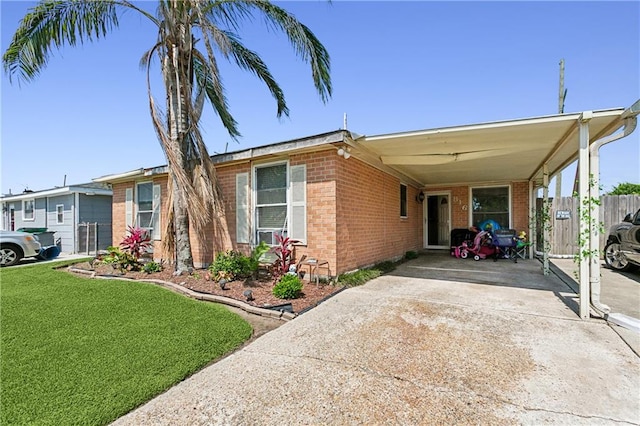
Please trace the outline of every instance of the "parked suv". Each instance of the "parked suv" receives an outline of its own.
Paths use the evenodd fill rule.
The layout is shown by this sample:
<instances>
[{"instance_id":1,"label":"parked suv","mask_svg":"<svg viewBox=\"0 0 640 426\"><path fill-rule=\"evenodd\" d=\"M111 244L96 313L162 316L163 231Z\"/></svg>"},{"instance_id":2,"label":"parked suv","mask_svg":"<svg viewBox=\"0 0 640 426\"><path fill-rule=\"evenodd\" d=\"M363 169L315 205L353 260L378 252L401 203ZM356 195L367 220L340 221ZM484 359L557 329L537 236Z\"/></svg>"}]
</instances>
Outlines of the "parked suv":
<instances>
[{"instance_id":1,"label":"parked suv","mask_svg":"<svg viewBox=\"0 0 640 426\"><path fill-rule=\"evenodd\" d=\"M610 228L607 241L605 248L605 262L611 268L618 271L628 271L640 267L640 209L632 216L628 213L621 223L615 225Z\"/></svg>"},{"instance_id":2,"label":"parked suv","mask_svg":"<svg viewBox=\"0 0 640 426\"><path fill-rule=\"evenodd\" d=\"M37 237L27 232L9 231L0 230L0 266L10 266L16 264L23 258L36 256L40 253L41 245L37 239Z\"/></svg>"}]
</instances>

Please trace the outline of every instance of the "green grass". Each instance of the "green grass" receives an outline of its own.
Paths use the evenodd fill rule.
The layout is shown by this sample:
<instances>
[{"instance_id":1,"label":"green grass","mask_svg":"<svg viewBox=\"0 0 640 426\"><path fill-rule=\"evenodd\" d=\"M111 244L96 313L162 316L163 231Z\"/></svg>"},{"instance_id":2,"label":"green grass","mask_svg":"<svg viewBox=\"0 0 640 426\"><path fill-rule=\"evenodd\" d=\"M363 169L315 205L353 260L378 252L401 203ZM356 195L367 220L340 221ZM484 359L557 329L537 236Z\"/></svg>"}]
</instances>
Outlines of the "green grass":
<instances>
[{"instance_id":1,"label":"green grass","mask_svg":"<svg viewBox=\"0 0 640 426\"><path fill-rule=\"evenodd\" d=\"M14 268L3 268L0 273L0 362L0 424L45 424L52 425L75 424L107 424L200 369L211 361L235 349L250 337L252 330L249 324L222 306L192 300L151 284L111 280L86 279L52 269L52 264Z\"/></svg>"}]
</instances>

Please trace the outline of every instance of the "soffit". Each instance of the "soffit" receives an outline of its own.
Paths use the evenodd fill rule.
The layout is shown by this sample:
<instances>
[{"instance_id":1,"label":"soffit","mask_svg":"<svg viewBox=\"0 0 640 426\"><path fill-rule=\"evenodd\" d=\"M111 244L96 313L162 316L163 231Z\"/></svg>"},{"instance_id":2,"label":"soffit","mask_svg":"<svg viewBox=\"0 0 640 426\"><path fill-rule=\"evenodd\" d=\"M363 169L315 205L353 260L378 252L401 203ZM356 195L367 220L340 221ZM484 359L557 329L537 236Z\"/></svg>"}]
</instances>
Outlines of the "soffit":
<instances>
[{"instance_id":1,"label":"soffit","mask_svg":"<svg viewBox=\"0 0 640 426\"><path fill-rule=\"evenodd\" d=\"M536 185L542 184L542 167L546 162L550 174L554 175L576 159L579 151L579 120L582 114L576 113L470 125L382 135L364 136L355 141L355 146L394 170L426 186L457 184L470 184L486 182L533 180ZM624 109L594 111L589 123L590 143L617 130L622 124L620 117Z\"/></svg>"}]
</instances>

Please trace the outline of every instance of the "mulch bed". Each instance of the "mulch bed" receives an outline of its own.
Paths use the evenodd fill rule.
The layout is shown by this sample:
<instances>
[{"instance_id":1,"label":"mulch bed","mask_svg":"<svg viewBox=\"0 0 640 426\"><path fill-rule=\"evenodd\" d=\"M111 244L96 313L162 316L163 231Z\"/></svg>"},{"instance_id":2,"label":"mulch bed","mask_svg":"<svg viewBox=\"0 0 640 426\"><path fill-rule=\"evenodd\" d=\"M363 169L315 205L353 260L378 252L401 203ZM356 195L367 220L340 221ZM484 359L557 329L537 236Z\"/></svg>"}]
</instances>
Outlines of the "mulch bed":
<instances>
[{"instance_id":1,"label":"mulch bed","mask_svg":"<svg viewBox=\"0 0 640 426\"><path fill-rule=\"evenodd\" d=\"M315 306L324 299L340 291L343 288L329 284L318 284L303 281L302 295L296 299L280 299L273 296L272 291L274 283L269 277L263 277L256 279L249 278L245 280L226 282L224 291L217 282L213 281L207 270L197 270L190 275L174 276L172 268L167 268L160 272L151 273L126 271L122 273L110 265L97 263L82 262L74 265L75 268L94 271L96 275L105 276L114 276L137 280L160 280L177 284L194 291L202 293L212 294L242 301L250 305L258 307L270 307L290 303L294 313L299 313ZM244 292L250 289L254 300L248 302Z\"/></svg>"}]
</instances>

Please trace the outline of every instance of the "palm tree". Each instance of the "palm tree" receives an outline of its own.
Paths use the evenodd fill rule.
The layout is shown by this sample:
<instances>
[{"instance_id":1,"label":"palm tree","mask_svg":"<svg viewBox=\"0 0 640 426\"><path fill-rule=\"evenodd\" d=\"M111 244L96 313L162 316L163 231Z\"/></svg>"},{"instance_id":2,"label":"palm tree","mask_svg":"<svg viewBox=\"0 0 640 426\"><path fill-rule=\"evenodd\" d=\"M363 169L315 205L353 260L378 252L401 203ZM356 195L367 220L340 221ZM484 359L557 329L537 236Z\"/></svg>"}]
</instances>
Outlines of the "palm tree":
<instances>
[{"instance_id":1,"label":"palm tree","mask_svg":"<svg viewBox=\"0 0 640 426\"><path fill-rule=\"evenodd\" d=\"M267 87L277 102L277 116L289 115L283 92L260 57L244 46L236 32L242 22L250 21L256 15L262 16L268 26L286 34L296 54L310 65L314 85L324 103L331 95L330 66L328 52L311 30L286 11L268 1L214 0L159 0L155 15L128 1L120 0L60 1L44 0L31 9L21 21L3 58L5 72L25 82L33 80L46 67L51 50L104 37L119 25L118 16L126 10L133 10L152 22L157 29L157 42L142 57L141 64L147 70L147 87L152 121L168 163L170 193L168 226L163 230L163 240L168 251L175 254L177 274L193 268L189 226L193 225L197 235L201 235L205 225L220 214L221 206L214 168L199 128L199 122L205 101L208 100L232 138L237 139L240 135L237 124L229 110L218 68L218 59L223 58L256 75ZM165 111L160 110L151 93L150 74L154 57L158 57L166 96Z\"/></svg>"}]
</instances>

